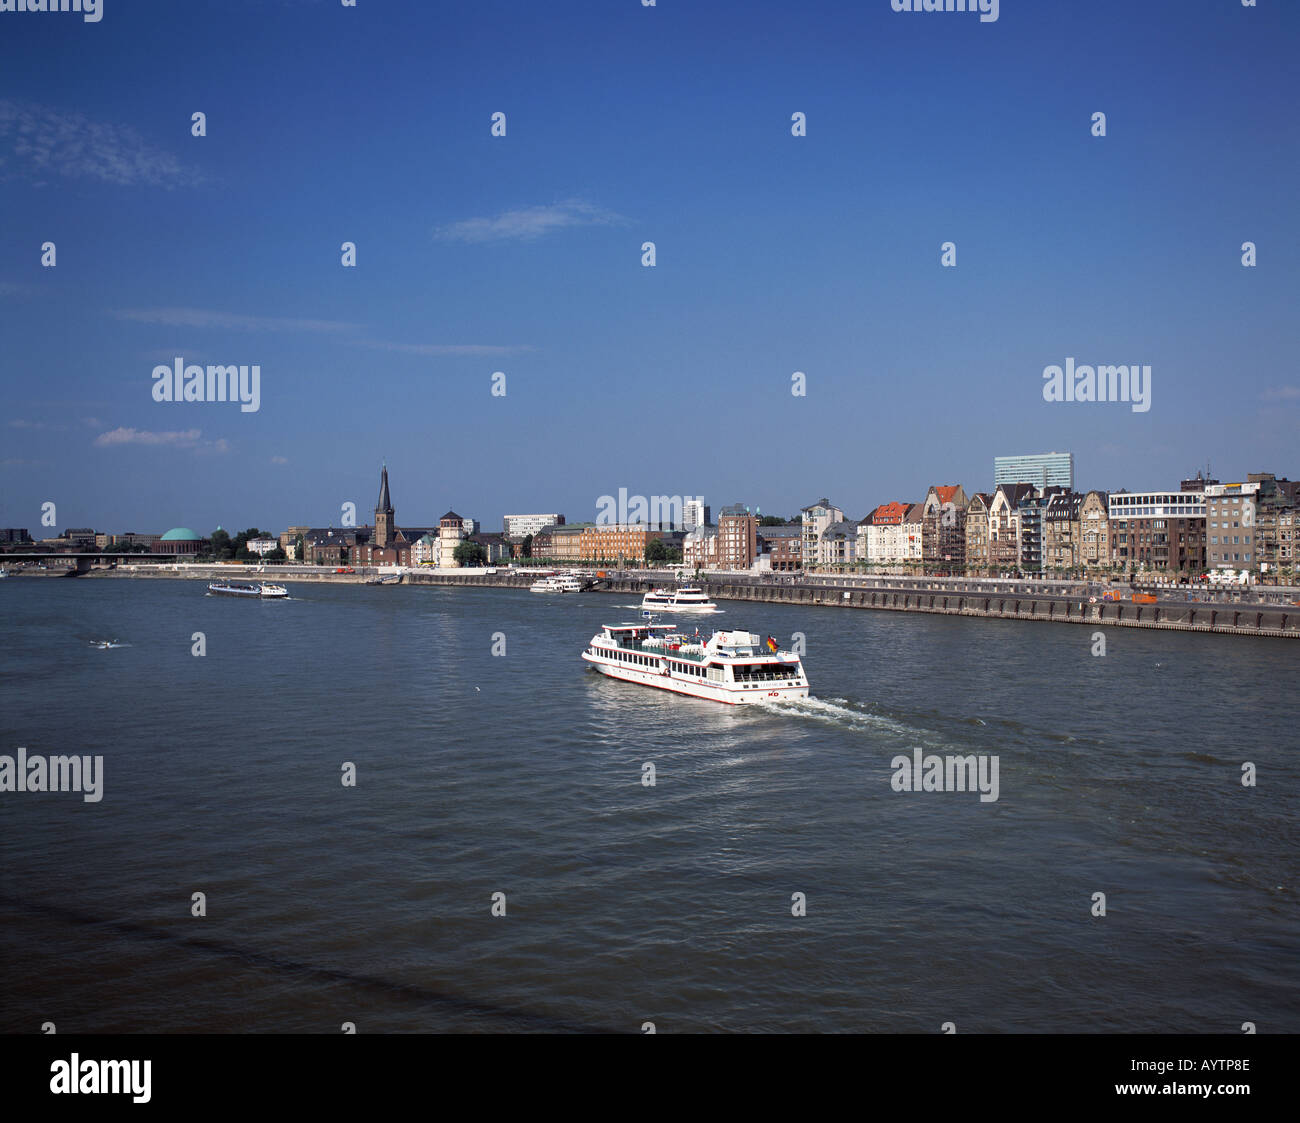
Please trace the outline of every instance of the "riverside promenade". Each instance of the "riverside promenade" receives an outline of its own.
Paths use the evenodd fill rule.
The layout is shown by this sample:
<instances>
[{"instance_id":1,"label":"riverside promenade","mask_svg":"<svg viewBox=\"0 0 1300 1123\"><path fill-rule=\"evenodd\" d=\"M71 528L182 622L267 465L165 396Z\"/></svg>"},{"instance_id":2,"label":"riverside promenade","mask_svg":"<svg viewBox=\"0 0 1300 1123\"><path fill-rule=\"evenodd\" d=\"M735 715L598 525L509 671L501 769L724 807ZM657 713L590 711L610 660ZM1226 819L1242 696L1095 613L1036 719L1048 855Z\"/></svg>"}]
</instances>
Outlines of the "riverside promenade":
<instances>
[{"instance_id":1,"label":"riverside promenade","mask_svg":"<svg viewBox=\"0 0 1300 1123\"><path fill-rule=\"evenodd\" d=\"M1132 627L1286 639L1300 639L1300 589L1271 586L1211 590L1159 583L1138 583L1135 591L1156 597L1155 603L1133 603L1131 586L1045 580L866 576L713 574L696 582L712 599L805 606L810 608L871 610L1112 627ZM333 568L299 565L235 566L184 564L123 564L114 569L94 569L85 578L140 577L213 580L218 577L282 582L364 584L368 578L397 572L358 567L355 573L336 573ZM526 570L508 570L402 570L402 584L495 588L529 588L537 574ZM640 597L651 588L674 583L672 571L627 571L592 580L590 591ZM1123 600L1102 600L1107 588L1122 596Z\"/></svg>"},{"instance_id":2,"label":"riverside promenade","mask_svg":"<svg viewBox=\"0 0 1300 1123\"><path fill-rule=\"evenodd\" d=\"M1075 582L938 578L808 576L795 580L783 575L713 575L696 582L712 599L799 605L813 607L926 613L981 618L1206 632L1259 637L1300 638L1300 594L1300 590L1273 587L1192 592L1186 586L1138 585L1136 590L1156 596L1155 603L1103 600L1104 587ZM409 583L448 585L530 585L532 576L463 574L426 572L407 577ZM638 596L671 580L671 574L636 574L597 579L592 590ZM1112 586L1126 598L1132 597L1129 586Z\"/></svg>"}]
</instances>

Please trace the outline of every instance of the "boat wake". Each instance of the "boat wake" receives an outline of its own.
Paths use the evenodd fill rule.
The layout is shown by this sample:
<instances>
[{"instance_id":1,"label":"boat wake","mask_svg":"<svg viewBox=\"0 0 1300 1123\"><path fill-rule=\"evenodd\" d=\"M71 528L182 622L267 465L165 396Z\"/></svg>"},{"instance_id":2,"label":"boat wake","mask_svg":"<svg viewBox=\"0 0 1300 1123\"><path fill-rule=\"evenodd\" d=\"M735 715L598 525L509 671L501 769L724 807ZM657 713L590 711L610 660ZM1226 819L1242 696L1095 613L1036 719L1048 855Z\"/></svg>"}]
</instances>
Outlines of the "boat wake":
<instances>
[{"instance_id":1,"label":"boat wake","mask_svg":"<svg viewBox=\"0 0 1300 1123\"><path fill-rule=\"evenodd\" d=\"M134 646L131 644L114 640L110 641L106 640L91 640L88 644L92 647L100 650L120 648Z\"/></svg>"},{"instance_id":2,"label":"boat wake","mask_svg":"<svg viewBox=\"0 0 1300 1123\"><path fill-rule=\"evenodd\" d=\"M911 743L936 747L948 745L933 732L870 711L843 698L824 699L816 697L753 703L755 707L771 713L798 717L873 732L884 732L907 738Z\"/></svg>"}]
</instances>

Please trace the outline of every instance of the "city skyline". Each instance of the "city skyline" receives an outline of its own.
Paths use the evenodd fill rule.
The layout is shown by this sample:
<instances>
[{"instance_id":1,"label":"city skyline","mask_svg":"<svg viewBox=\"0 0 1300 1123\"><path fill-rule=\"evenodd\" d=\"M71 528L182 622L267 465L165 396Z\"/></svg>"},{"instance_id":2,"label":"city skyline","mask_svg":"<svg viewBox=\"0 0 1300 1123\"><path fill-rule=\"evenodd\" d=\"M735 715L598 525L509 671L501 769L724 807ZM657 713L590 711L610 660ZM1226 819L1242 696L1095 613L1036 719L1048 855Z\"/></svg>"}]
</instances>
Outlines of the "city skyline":
<instances>
[{"instance_id":1,"label":"city skyline","mask_svg":"<svg viewBox=\"0 0 1300 1123\"><path fill-rule=\"evenodd\" d=\"M283 2L174 9L158 2L108 8L101 20L6 16L0 104L0 310L8 407L0 456L0 524L37 527L42 503L56 502L59 528L327 524L346 501L366 510L372 469L386 459L417 522L452 504L493 526L505 512L561 510L577 522L604 494L701 495L717 506L743 499L786 516L824 492L855 516L943 481L985 490L990 456L1061 447L1075 452L1079 490L1168 487L1210 464L1221 480L1286 466L1300 413L1291 295L1297 290L1295 182L1296 82L1288 47L1300 10L1196 3L1003 8L997 21L895 14L888 5L751 3L740 21L725 6L613 5L599 13L505 3L445 15ZM1045 369L1150 365L1148 410L1113 401L1045 400ZM178 363L258 370L256 410L234 402L157 400L154 370ZM162 57L188 59L184 86L148 92L128 80ZM710 62L722 42L736 54L724 83ZM224 59L238 55L250 80L232 84ZM349 73L383 74L359 89Z\"/></svg>"},{"instance_id":2,"label":"city skyline","mask_svg":"<svg viewBox=\"0 0 1300 1123\"><path fill-rule=\"evenodd\" d=\"M560 526L645 526L661 530L689 530L692 525L718 526L718 521L697 524L690 522L690 507L696 501L706 512L712 505L701 496L629 495L622 488L619 496L601 496L590 518L555 511ZM255 528L264 534L282 534L292 527L324 528L336 526L332 520L293 520L281 524L237 518L229 525L217 523L211 530L224 530L230 533ZM475 533L511 537L506 519L528 520L535 530L543 527L542 515L523 512L502 514L498 519L464 516L474 524ZM391 503L386 461L381 464L380 498L374 512L386 507L389 520L397 527L417 527L437 522L437 518L417 513L414 517L394 518L395 504ZM1054 492L1083 496L1095 492L1103 496L1142 495L1147 489L1124 487L1111 489L1077 486L1073 489L1027 480L1017 480L1037 493ZM919 498L888 498L867 505L860 516L844 511L845 522L866 523L883 507L920 508L926 496L922 491ZM1195 483L1237 486L1256 473L1243 473L1239 477L1213 476L1201 471L1154 490L1178 494L1180 485ZM375 523L365 519L373 508L359 502L351 512L339 511L338 529L373 528ZM789 515L774 507L764 512L761 504L741 502L737 505L756 518L775 517L793 525L800 522L802 506ZM92 520L83 525L71 524L43 527L30 534L33 541L57 537L61 531L92 529ZM93 526L98 533L112 535L165 533L160 528ZM993 494L1001 484L988 482L986 490L977 485L970 488L968 494L972 498L978 493ZM194 530L194 524L176 523L167 528ZM996 459L1038 459L1034 455ZM1283 468L1279 480L1288 481L1287 468ZM1071 453L1052 453L1045 455L1070 457ZM433 502L433 506L446 505L447 499ZM950 485L955 489L964 488L965 482ZM946 486L937 482L924 490ZM718 508L724 516L730 507ZM1265 474L1278 475L1271 468ZM503 528L499 531L494 529L499 522ZM519 533L513 540L523 539ZM9 528L18 530L18 523ZM818 498L814 503L828 501ZM616 512L618 517L607 517Z\"/></svg>"}]
</instances>

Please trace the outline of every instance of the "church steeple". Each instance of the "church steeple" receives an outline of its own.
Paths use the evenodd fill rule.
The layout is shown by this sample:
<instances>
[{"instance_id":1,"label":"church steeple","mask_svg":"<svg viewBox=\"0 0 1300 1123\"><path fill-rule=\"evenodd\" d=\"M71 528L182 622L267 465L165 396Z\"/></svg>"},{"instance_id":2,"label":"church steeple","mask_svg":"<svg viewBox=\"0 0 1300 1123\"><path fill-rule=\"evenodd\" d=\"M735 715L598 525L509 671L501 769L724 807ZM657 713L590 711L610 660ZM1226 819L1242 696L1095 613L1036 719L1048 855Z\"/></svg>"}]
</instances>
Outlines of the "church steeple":
<instances>
[{"instance_id":1,"label":"church steeple","mask_svg":"<svg viewBox=\"0 0 1300 1123\"><path fill-rule=\"evenodd\" d=\"M382 468L380 496L375 511L375 520L374 545L380 549L390 547L394 537L394 522L395 514L390 498L388 476L385 462Z\"/></svg>"}]
</instances>

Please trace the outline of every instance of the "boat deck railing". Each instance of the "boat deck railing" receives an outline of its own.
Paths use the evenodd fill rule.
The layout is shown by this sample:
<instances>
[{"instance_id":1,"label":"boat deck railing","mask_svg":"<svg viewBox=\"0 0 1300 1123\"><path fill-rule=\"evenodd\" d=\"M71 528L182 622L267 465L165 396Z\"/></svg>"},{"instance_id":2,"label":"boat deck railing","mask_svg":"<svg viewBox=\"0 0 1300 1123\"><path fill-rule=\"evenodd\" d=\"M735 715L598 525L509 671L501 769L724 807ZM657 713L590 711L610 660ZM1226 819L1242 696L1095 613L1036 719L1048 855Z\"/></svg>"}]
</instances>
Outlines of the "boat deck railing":
<instances>
[{"instance_id":1,"label":"boat deck railing","mask_svg":"<svg viewBox=\"0 0 1300 1123\"><path fill-rule=\"evenodd\" d=\"M617 640L617 646L622 649L649 655L666 656L683 659L694 662L705 662L709 656L700 652L690 652L682 650L671 650L669 644L657 643L647 646L643 641L635 640Z\"/></svg>"},{"instance_id":2,"label":"boat deck railing","mask_svg":"<svg viewBox=\"0 0 1300 1123\"><path fill-rule=\"evenodd\" d=\"M761 672L750 674L735 674L735 681L740 683L753 682L790 682L798 677L798 672L794 665L789 665L790 669L787 673ZM736 671L740 671L744 669L737 666Z\"/></svg>"},{"instance_id":3,"label":"boat deck railing","mask_svg":"<svg viewBox=\"0 0 1300 1123\"><path fill-rule=\"evenodd\" d=\"M712 652L696 652L681 650L672 650L670 646L662 643L657 643L647 646L644 641L617 639L616 646L621 649L653 656L665 656L700 663L706 662L715 658L725 663L735 659L762 658L773 658L777 654L764 651L756 651L749 655L735 655L732 651L724 650ZM788 675L757 672L743 680L756 681L761 678L786 679ZM689 643L703 642L692 637L682 637ZM734 664L739 672L746 664ZM783 663L782 666L797 666L797 664Z\"/></svg>"}]
</instances>

